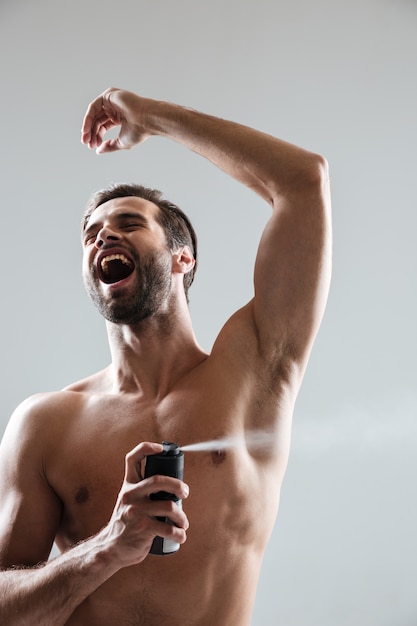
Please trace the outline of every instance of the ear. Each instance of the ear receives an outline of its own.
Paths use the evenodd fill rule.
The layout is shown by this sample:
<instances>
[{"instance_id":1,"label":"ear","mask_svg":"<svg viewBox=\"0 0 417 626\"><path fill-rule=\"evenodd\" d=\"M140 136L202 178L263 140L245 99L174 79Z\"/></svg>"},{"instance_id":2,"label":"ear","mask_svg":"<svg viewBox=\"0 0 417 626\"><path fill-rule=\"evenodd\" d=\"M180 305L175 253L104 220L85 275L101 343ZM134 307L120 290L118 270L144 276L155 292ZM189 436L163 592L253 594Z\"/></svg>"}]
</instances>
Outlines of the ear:
<instances>
[{"instance_id":1,"label":"ear","mask_svg":"<svg viewBox=\"0 0 417 626\"><path fill-rule=\"evenodd\" d=\"M195 265L195 260L189 246L185 246L175 251L172 255L172 269L173 273L177 273L184 274L188 273Z\"/></svg>"}]
</instances>

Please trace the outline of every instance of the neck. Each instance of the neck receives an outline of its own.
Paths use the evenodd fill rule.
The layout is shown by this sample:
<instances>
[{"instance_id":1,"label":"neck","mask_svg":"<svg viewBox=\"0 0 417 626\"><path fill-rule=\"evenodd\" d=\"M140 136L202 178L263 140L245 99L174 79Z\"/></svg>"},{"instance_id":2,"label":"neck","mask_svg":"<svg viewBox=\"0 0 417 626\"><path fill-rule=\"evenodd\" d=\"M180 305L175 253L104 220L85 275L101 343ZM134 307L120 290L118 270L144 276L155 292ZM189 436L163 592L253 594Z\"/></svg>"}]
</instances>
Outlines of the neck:
<instances>
[{"instance_id":1,"label":"neck","mask_svg":"<svg viewBox=\"0 0 417 626\"><path fill-rule=\"evenodd\" d=\"M148 398L161 398L165 396L176 382L189 371L204 360L207 356L198 345L193 330L188 307L178 315L157 315L145 320L134 326L117 324L107 322L108 337L112 359L111 372L112 386L115 393L136 393Z\"/></svg>"}]
</instances>

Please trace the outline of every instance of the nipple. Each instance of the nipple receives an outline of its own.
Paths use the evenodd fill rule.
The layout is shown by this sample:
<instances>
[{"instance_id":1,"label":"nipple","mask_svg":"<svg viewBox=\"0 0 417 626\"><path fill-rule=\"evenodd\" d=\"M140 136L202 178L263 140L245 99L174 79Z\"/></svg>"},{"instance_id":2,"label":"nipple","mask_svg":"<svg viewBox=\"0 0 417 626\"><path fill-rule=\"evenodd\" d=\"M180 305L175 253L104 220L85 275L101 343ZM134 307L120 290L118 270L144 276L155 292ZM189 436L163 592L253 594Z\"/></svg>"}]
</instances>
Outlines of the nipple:
<instances>
[{"instance_id":1,"label":"nipple","mask_svg":"<svg viewBox=\"0 0 417 626\"><path fill-rule=\"evenodd\" d=\"M219 465L223 463L225 461L226 457L226 451L223 449L219 449L217 450L213 450L211 453L211 458L214 465Z\"/></svg>"},{"instance_id":2,"label":"nipple","mask_svg":"<svg viewBox=\"0 0 417 626\"><path fill-rule=\"evenodd\" d=\"M75 499L78 504L84 504L89 498L89 492L87 488L86 487L82 487L77 490L75 497Z\"/></svg>"}]
</instances>

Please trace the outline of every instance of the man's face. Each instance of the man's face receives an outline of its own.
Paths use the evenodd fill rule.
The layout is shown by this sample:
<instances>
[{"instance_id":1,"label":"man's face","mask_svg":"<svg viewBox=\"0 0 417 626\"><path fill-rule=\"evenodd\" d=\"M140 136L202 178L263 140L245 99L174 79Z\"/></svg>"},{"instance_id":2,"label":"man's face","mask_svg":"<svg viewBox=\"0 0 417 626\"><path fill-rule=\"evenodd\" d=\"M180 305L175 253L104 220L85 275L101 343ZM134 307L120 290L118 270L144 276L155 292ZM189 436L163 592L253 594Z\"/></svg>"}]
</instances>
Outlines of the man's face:
<instances>
[{"instance_id":1,"label":"man's face","mask_svg":"<svg viewBox=\"0 0 417 626\"><path fill-rule=\"evenodd\" d=\"M83 232L83 279L87 292L100 312L108 321L125 324L135 324L163 310L167 306L171 285L172 258L167 246L165 234L156 219L158 207L152 203L141 198L129 196L108 201L97 208L92 214Z\"/></svg>"}]
</instances>

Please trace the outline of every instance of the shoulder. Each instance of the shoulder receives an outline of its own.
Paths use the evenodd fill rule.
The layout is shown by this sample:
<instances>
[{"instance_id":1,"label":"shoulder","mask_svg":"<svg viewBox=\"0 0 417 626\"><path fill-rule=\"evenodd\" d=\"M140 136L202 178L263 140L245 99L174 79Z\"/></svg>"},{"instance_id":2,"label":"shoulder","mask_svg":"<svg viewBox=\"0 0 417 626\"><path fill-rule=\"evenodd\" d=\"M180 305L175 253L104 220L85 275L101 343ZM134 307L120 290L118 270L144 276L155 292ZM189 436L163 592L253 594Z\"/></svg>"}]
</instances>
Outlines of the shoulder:
<instances>
[{"instance_id":1,"label":"shoulder","mask_svg":"<svg viewBox=\"0 0 417 626\"><path fill-rule=\"evenodd\" d=\"M41 444L43 440L49 438L57 429L53 426L63 422L65 417L69 416L83 401L82 394L66 390L61 391L38 393L27 398L16 408L11 417L5 431L3 439L3 446L8 443L14 443L18 447L24 447L25 443L32 442L36 436L37 445Z\"/></svg>"},{"instance_id":2,"label":"shoulder","mask_svg":"<svg viewBox=\"0 0 417 626\"><path fill-rule=\"evenodd\" d=\"M64 388L62 392L85 394L107 393L112 386L111 373L111 366L109 366L103 370L93 374L85 378L72 383Z\"/></svg>"},{"instance_id":3,"label":"shoulder","mask_svg":"<svg viewBox=\"0 0 417 626\"><path fill-rule=\"evenodd\" d=\"M13 442L20 447L26 441L32 442L35 436L38 444L50 440L55 436L61 436L67 427L70 427L75 417L80 414L93 395L98 394L105 390L108 379L107 369L71 384L59 391L37 393L24 400L14 411L6 428L3 440L7 442Z\"/></svg>"},{"instance_id":4,"label":"shoulder","mask_svg":"<svg viewBox=\"0 0 417 626\"><path fill-rule=\"evenodd\" d=\"M82 401L82 394L68 389L58 391L38 393L31 396L24 400L17 408L12 417L29 420L39 418L43 416L47 417L59 411L64 411L67 407L71 408L73 405Z\"/></svg>"}]
</instances>

